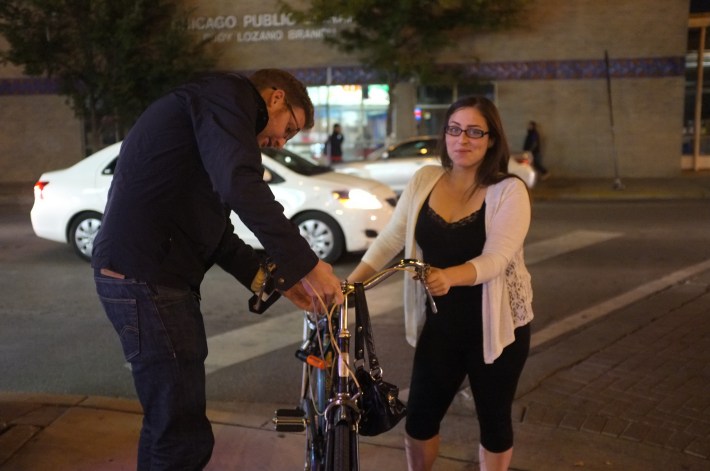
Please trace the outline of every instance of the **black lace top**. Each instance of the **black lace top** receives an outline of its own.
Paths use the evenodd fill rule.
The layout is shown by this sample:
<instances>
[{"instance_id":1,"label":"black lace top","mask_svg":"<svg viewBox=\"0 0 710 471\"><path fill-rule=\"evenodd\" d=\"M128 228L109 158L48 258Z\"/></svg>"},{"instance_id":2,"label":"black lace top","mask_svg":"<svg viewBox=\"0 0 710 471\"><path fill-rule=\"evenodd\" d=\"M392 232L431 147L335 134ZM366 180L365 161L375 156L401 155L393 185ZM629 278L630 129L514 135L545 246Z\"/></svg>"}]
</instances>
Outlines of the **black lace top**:
<instances>
[{"instance_id":1,"label":"black lace top","mask_svg":"<svg viewBox=\"0 0 710 471\"><path fill-rule=\"evenodd\" d=\"M485 201L479 210L458 221L448 223L429 206L429 197L423 205L418 217L415 230L415 240L422 250L424 261L435 267L444 268L461 264L481 254L485 241ZM447 335L464 340L475 339L475 345L482 345L482 286L453 287L446 296L435 297L439 314L433 314L427 306L427 322Z\"/></svg>"}]
</instances>

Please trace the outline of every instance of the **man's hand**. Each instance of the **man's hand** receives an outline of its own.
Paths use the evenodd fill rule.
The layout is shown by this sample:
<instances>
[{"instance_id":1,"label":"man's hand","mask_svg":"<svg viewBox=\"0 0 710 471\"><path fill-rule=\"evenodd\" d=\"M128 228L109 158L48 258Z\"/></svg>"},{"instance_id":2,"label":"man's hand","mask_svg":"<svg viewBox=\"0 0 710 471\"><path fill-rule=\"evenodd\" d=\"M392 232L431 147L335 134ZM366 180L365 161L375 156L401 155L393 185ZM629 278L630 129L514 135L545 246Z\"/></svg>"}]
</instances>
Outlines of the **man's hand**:
<instances>
[{"instance_id":1,"label":"man's hand","mask_svg":"<svg viewBox=\"0 0 710 471\"><path fill-rule=\"evenodd\" d=\"M280 293L289 300L297 307L304 310L309 311L313 311L312 299L309 293L305 289L301 283L297 283L287 290Z\"/></svg>"},{"instance_id":2,"label":"man's hand","mask_svg":"<svg viewBox=\"0 0 710 471\"><path fill-rule=\"evenodd\" d=\"M302 286L311 297L313 305L316 307L315 312L324 313L330 305L334 303L339 304L343 303L343 296L339 279L334 274L331 265L319 260L317 264L301 281Z\"/></svg>"}]
</instances>

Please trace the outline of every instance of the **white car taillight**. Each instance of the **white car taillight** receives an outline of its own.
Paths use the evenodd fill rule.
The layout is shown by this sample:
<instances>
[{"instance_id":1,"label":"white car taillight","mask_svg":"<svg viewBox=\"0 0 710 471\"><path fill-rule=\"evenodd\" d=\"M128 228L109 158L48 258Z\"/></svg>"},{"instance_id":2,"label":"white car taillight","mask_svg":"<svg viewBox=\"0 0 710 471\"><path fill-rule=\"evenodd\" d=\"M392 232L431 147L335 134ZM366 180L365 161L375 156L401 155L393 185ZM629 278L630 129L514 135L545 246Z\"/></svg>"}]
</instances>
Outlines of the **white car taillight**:
<instances>
[{"instance_id":1,"label":"white car taillight","mask_svg":"<svg viewBox=\"0 0 710 471\"><path fill-rule=\"evenodd\" d=\"M532 155L528 152L524 152L517 154L513 155L513 158L519 163L523 165L531 165L532 163Z\"/></svg>"},{"instance_id":2,"label":"white car taillight","mask_svg":"<svg viewBox=\"0 0 710 471\"><path fill-rule=\"evenodd\" d=\"M43 199L43 192L44 188L50 183L47 181L37 181L34 186L34 193L35 199Z\"/></svg>"}]
</instances>

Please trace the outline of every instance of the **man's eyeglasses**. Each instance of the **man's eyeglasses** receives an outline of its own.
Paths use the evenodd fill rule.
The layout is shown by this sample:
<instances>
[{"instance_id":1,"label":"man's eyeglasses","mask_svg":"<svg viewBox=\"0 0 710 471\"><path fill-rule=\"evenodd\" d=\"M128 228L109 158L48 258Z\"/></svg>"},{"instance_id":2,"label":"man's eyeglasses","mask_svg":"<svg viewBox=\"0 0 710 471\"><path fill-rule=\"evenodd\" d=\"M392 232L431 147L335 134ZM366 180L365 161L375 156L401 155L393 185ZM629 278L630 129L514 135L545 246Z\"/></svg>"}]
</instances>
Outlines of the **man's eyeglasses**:
<instances>
[{"instance_id":1,"label":"man's eyeglasses","mask_svg":"<svg viewBox=\"0 0 710 471\"><path fill-rule=\"evenodd\" d=\"M284 96L284 101L290 113L293 120L295 129L291 129L289 124L286 130L285 134L285 138L287 141L293 138L297 134L302 130L298 126L298 121L296 117L293 109L288 101ZM271 88L274 90L277 90L277 88L272 86Z\"/></svg>"},{"instance_id":2,"label":"man's eyeglasses","mask_svg":"<svg viewBox=\"0 0 710 471\"><path fill-rule=\"evenodd\" d=\"M487 131L483 131L477 128L468 128L464 130L457 126L445 126L445 133L452 136L460 136L463 132L468 137L472 139L480 139L491 132Z\"/></svg>"},{"instance_id":3,"label":"man's eyeglasses","mask_svg":"<svg viewBox=\"0 0 710 471\"><path fill-rule=\"evenodd\" d=\"M290 140L297 134L302 130L298 126L298 121L296 117L292 107L289 102L285 99L285 103L290 113L294 123L295 129L292 130L290 127L290 123L286 130L286 137L285 135L286 140Z\"/></svg>"}]
</instances>

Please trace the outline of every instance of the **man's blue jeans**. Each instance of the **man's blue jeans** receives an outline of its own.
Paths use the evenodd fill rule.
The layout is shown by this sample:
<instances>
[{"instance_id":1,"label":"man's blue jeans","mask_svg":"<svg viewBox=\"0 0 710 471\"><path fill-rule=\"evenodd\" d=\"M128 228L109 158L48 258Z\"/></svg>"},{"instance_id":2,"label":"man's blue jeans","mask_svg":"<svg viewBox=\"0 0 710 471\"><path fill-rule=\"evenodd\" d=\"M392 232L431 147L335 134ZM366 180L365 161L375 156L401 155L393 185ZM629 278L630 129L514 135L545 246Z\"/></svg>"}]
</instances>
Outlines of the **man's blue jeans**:
<instances>
[{"instance_id":1,"label":"man's blue jeans","mask_svg":"<svg viewBox=\"0 0 710 471\"><path fill-rule=\"evenodd\" d=\"M203 365L207 355L207 342L198 295L190 291L151 285L133 280L112 278L97 274L95 278L97 292L109 319L119 335L125 358L131 365L136 391L144 411L143 424L140 436L137 467L138 471L177 470L202 470L211 457L214 440L210 424L206 416L205 370Z\"/></svg>"}]
</instances>

